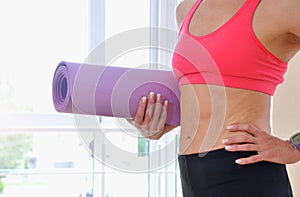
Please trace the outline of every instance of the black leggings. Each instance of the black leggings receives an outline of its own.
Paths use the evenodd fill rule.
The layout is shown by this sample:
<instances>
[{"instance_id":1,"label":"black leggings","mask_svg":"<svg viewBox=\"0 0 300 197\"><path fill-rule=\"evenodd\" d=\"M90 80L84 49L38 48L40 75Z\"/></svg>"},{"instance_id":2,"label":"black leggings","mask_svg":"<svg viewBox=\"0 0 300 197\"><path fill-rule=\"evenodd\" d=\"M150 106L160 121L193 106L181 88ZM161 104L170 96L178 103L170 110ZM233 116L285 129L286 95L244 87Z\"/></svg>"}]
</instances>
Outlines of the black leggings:
<instances>
[{"instance_id":1,"label":"black leggings","mask_svg":"<svg viewBox=\"0 0 300 197\"><path fill-rule=\"evenodd\" d=\"M285 165L268 162L261 162L245 165L239 165L234 162L237 158L249 157L257 152L229 152L224 149L220 149L205 153L186 155L178 155L179 162L183 195L183 197L291 197L293 196Z\"/></svg>"}]
</instances>

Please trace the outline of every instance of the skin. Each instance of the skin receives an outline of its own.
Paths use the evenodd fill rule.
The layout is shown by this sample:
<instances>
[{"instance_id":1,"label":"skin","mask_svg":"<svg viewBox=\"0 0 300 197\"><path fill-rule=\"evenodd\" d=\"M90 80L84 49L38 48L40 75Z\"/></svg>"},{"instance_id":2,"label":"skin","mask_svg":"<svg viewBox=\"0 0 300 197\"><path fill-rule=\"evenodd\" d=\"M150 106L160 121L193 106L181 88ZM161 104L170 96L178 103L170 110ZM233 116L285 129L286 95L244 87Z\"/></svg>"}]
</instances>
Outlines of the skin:
<instances>
[{"instance_id":1,"label":"skin","mask_svg":"<svg viewBox=\"0 0 300 197\"><path fill-rule=\"evenodd\" d=\"M287 140L280 139L275 136L271 135L270 120L270 102L271 96L260 92L242 89L201 84L194 84L180 86L181 96L181 121L180 144L179 150L180 154L189 154L224 148L228 151L257 151L259 154L246 158L240 158L235 162L242 165L263 161L267 161L284 164L294 163L300 161L300 152L291 146ZM294 55L300 50L300 17L299 13L300 5L300 0L290 0L286 1L276 0L261 0L261 1L255 12L252 23L254 33L263 46L279 59L285 62L289 62ZM205 0L197 9L193 16L189 26L189 32L194 35L206 35L214 31L225 23L243 4L246 0ZM166 133L175 128L175 127L165 124L168 103L161 100L159 93L151 93L140 100L139 106L133 124L138 128L143 136L152 139L158 139ZM180 27L187 13L197 0L185 0L178 5L176 12L176 16L178 27ZM220 124L211 124L211 120Z\"/></svg>"}]
</instances>

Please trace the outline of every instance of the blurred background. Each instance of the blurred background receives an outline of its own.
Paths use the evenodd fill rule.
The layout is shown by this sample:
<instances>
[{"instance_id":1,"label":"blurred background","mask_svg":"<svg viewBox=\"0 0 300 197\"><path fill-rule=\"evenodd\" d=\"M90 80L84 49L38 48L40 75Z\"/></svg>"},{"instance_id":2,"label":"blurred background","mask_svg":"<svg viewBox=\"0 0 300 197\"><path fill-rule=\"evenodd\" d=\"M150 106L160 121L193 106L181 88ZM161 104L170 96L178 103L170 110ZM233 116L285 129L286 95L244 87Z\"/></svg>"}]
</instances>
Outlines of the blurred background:
<instances>
[{"instance_id":1,"label":"blurred background","mask_svg":"<svg viewBox=\"0 0 300 197\"><path fill-rule=\"evenodd\" d=\"M60 61L83 62L91 61L96 63L102 61L96 58L105 58L105 54L95 54L95 48L129 30L134 35L137 28L159 27L171 30L169 35L160 35L160 32L149 32L149 46L158 46L163 42L170 50L176 41L175 7L181 1L171 0L88 0L46 0L42 1L34 0L0 1L0 49L1 53L0 76L0 197L38 196L73 197L122 197L126 196L137 197L181 197L180 181L176 159L177 153L178 128L158 141L149 141L142 138L122 119L103 117L88 117L57 113L52 105L52 79L56 66ZM274 134L286 139L300 127L300 79L298 75L300 71L300 58L298 54L290 64L284 84L279 86L278 91L273 99L273 112L272 117ZM128 50L109 61L109 65L131 67L146 67L152 69L170 69L170 51L160 50L155 47L145 47ZM296 197L300 197L300 169L299 164L287 165ZM76 124L78 119L97 121L97 127L79 130ZM92 54L92 59L86 58Z\"/></svg>"}]
</instances>

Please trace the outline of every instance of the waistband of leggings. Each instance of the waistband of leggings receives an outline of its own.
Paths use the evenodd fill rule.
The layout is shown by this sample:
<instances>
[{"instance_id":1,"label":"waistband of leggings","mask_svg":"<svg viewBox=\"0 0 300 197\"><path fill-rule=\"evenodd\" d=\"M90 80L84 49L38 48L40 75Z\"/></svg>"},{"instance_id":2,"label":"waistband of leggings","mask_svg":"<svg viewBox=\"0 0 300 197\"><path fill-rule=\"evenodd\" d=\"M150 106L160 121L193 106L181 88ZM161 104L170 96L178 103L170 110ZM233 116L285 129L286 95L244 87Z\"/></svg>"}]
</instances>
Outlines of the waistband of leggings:
<instances>
[{"instance_id":1,"label":"waistband of leggings","mask_svg":"<svg viewBox=\"0 0 300 197\"><path fill-rule=\"evenodd\" d=\"M190 158L194 157L205 158L209 159L210 158L214 158L227 157L235 155L244 156L248 156L257 154L257 152L255 151L248 151L234 152L230 152L228 151L224 148L220 149L218 149L204 152L189 154L180 154L179 153L178 158Z\"/></svg>"}]
</instances>

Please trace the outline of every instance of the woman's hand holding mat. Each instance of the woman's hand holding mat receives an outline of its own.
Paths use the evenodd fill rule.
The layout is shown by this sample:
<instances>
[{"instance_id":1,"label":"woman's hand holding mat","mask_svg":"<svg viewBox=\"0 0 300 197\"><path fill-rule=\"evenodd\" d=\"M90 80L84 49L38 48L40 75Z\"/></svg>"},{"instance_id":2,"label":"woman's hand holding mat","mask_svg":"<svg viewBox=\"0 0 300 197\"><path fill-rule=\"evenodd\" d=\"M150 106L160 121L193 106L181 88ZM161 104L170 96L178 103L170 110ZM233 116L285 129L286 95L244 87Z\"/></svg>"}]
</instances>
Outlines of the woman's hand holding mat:
<instances>
[{"instance_id":1,"label":"woman's hand holding mat","mask_svg":"<svg viewBox=\"0 0 300 197\"><path fill-rule=\"evenodd\" d=\"M147 98L146 96L145 96L140 99L138 107L137 112L135 116L134 121L130 122L137 127L141 135L146 138L151 139L157 140L158 139L163 135L174 128L175 128L175 126L171 126L166 124L167 113L168 109L168 101L166 100L163 101L161 95L156 93L156 97L154 93L155 92L150 92Z\"/></svg>"}]
</instances>

